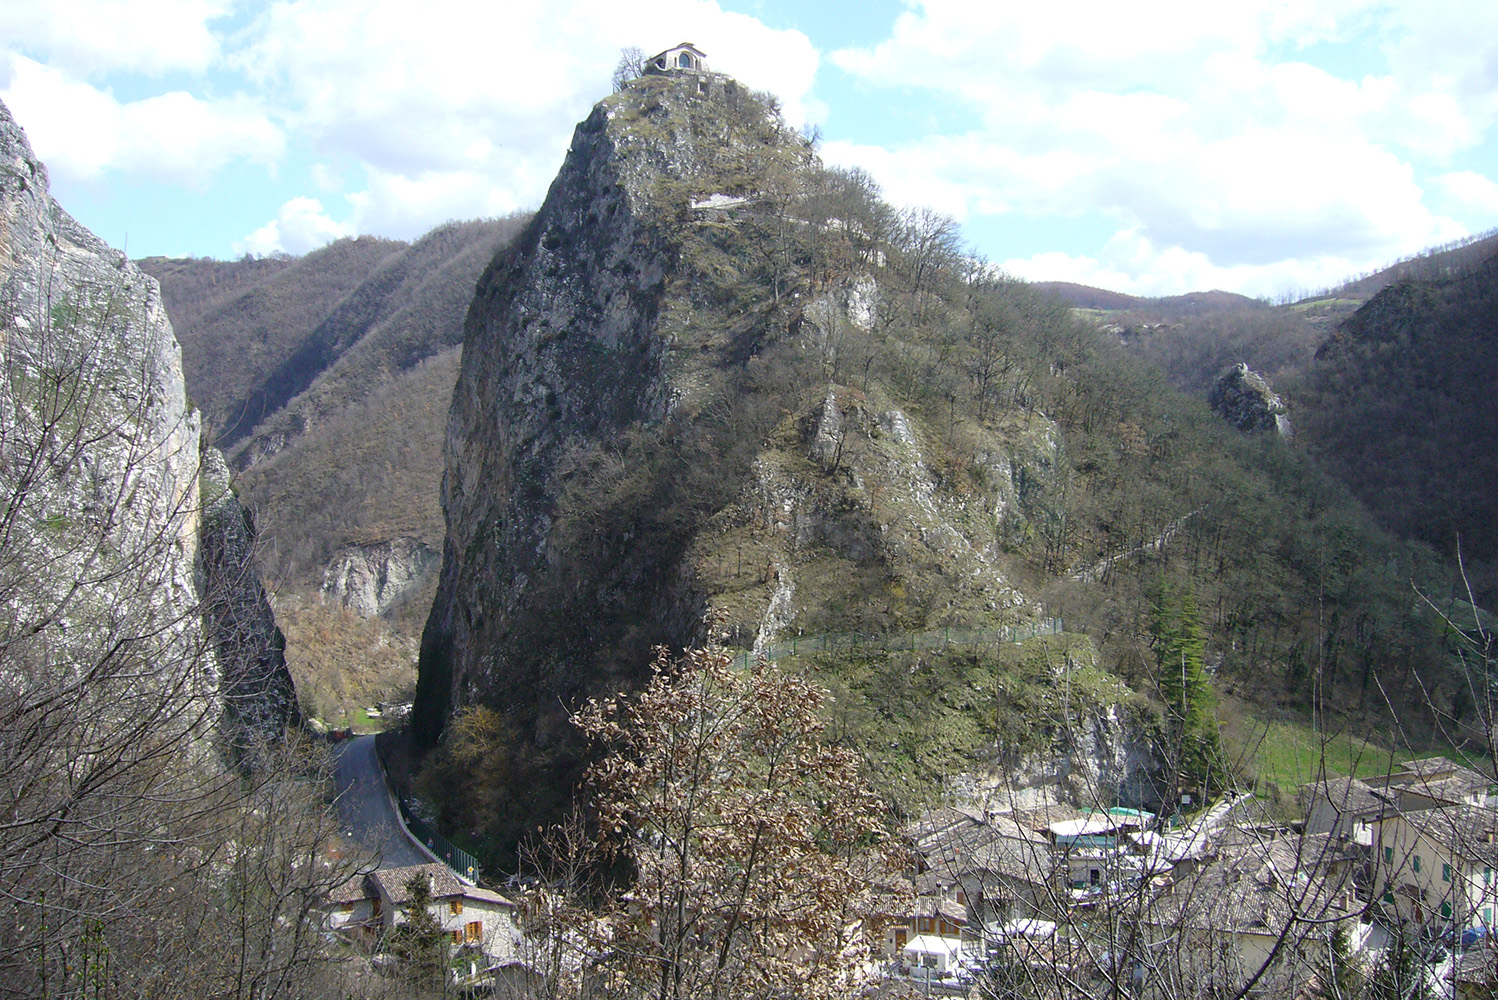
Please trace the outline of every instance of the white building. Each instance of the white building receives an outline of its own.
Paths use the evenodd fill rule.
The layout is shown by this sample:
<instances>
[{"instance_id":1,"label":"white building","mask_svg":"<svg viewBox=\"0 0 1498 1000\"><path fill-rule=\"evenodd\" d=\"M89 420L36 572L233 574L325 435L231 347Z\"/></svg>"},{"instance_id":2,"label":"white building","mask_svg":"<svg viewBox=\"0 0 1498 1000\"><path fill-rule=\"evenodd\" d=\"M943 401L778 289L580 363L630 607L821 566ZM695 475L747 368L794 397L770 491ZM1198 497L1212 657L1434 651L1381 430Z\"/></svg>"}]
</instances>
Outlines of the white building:
<instances>
[{"instance_id":1,"label":"white building","mask_svg":"<svg viewBox=\"0 0 1498 1000\"><path fill-rule=\"evenodd\" d=\"M1363 781L1350 777L1335 777L1305 785L1300 793L1306 834L1328 834L1335 839L1344 840L1371 848L1373 824L1391 802L1384 789L1376 790Z\"/></svg>"},{"instance_id":2,"label":"white building","mask_svg":"<svg viewBox=\"0 0 1498 1000\"><path fill-rule=\"evenodd\" d=\"M359 932L369 937L380 937L408 919L411 880L419 878L427 881L431 897L428 911L448 937L452 948L472 947L496 964L515 960L519 935L516 904L498 892L462 883L445 865L431 863L422 865L380 870L355 877L331 893L327 906L327 919L330 929Z\"/></svg>"},{"instance_id":3,"label":"white building","mask_svg":"<svg viewBox=\"0 0 1498 1000\"><path fill-rule=\"evenodd\" d=\"M703 73L707 72L706 56L689 42L682 42L651 57L645 63L645 74L662 74L676 72Z\"/></svg>"},{"instance_id":4,"label":"white building","mask_svg":"<svg viewBox=\"0 0 1498 1000\"><path fill-rule=\"evenodd\" d=\"M1480 927L1491 930L1498 912L1498 886L1493 873L1498 866L1498 812L1470 805L1455 805L1439 808L1389 813L1374 823L1374 892L1385 914L1399 922L1437 929Z\"/></svg>"}]
</instances>

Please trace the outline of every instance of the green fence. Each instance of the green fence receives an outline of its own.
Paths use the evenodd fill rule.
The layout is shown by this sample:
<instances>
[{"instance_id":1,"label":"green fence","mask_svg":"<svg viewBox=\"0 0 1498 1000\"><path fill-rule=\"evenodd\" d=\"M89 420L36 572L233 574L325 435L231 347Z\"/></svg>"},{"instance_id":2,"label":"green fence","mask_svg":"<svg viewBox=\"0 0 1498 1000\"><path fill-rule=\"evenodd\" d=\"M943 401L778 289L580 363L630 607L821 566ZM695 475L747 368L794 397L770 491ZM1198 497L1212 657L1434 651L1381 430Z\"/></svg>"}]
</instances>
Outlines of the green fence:
<instances>
[{"instance_id":1,"label":"green fence","mask_svg":"<svg viewBox=\"0 0 1498 1000\"><path fill-rule=\"evenodd\" d=\"M477 860L474 856L449 842L426 822L412 812L403 800L397 800L401 815L409 831L451 869L474 882L479 882L481 874Z\"/></svg>"},{"instance_id":2,"label":"green fence","mask_svg":"<svg viewBox=\"0 0 1498 1000\"><path fill-rule=\"evenodd\" d=\"M875 634L855 633L830 633L811 636L794 637L767 647L759 655L770 661L816 652L834 652L934 650L952 646L978 647L1003 643L1022 642L1033 637L1059 634L1065 630L1061 618L1048 618L1031 623L992 629L948 628L916 633ZM752 651L743 651L735 655L735 665L745 669L757 657Z\"/></svg>"}]
</instances>

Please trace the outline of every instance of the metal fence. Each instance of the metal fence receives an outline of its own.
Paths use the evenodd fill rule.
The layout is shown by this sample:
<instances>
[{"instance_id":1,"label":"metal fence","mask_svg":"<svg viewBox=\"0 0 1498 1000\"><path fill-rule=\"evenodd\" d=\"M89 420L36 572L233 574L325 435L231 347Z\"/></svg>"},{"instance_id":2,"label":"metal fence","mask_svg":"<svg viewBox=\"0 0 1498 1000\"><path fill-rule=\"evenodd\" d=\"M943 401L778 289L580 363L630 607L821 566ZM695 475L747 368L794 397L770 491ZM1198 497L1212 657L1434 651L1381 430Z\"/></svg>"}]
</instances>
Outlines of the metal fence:
<instances>
[{"instance_id":1,"label":"metal fence","mask_svg":"<svg viewBox=\"0 0 1498 1000\"><path fill-rule=\"evenodd\" d=\"M404 800L397 799L402 818L410 832L450 868L457 873L476 883L480 878L481 872L476 858L447 840L428 824L409 809Z\"/></svg>"},{"instance_id":2,"label":"metal fence","mask_svg":"<svg viewBox=\"0 0 1498 1000\"><path fill-rule=\"evenodd\" d=\"M855 633L833 633L796 637L765 647L758 655L749 650L736 654L734 664L745 669L759 656L772 661L814 652L838 652L847 653L887 651L931 650L954 646L976 647L1023 641L1040 636L1060 634L1064 631L1063 619L1047 618L1032 623L992 629L948 628L916 633L875 634Z\"/></svg>"}]
</instances>

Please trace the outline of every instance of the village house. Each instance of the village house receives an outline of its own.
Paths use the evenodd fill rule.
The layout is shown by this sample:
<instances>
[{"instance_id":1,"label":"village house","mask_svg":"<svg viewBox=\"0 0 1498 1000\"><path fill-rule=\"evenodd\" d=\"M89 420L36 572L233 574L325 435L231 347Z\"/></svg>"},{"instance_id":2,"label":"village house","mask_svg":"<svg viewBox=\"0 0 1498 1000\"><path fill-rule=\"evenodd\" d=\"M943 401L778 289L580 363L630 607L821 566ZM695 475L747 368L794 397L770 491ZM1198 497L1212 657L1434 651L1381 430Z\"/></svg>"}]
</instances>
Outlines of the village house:
<instances>
[{"instance_id":1,"label":"village house","mask_svg":"<svg viewBox=\"0 0 1498 1000\"><path fill-rule=\"evenodd\" d=\"M1377 901L1386 917L1396 923L1434 930L1476 929L1484 935L1493 928L1498 905L1498 889L1493 874L1498 865L1498 811L1466 804L1408 811L1390 810L1374 823L1374 880Z\"/></svg>"},{"instance_id":2,"label":"village house","mask_svg":"<svg viewBox=\"0 0 1498 1000\"><path fill-rule=\"evenodd\" d=\"M415 878L425 879L430 887L431 900L428 911L436 921L454 949L466 947L474 949L496 964L515 960L518 935L516 903L497 892L463 883L444 865L433 863L361 873L333 891L325 905L329 929L355 934L374 942L408 919L411 881Z\"/></svg>"},{"instance_id":3,"label":"village house","mask_svg":"<svg viewBox=\"0 0 1498 1000\"><path fill-rule=\"evenodd\" d=\"M1457 805L1487 806L1490 798L1498 798L1492 781L1484 775L1444 757L1434 757L1405 762L1389 774L1362 779L1368 787L1405 813Z\"/></svg>"},{"instance_id":4,"label":"village house","mask_svg":"<svg viewBox=\"0 0 1498 1000\"><path fill-rule=\"evenodd\" d=\"M1122 838L1126 835L1145 830L1154 819L1153 815L1132 809L1117 808L1104 811L1097 811L1084 817L1051 823L1047 828L1047 837L1063 860L1066 883L1073 889L1099 888L1137 873L1139 867L1130 860L1135 856Z\"/></svg>"},{"instance_id":5,"label":"village house","mask_svg":"<svg viewBox=\"0 0 1498 1000\"><path fill-rule=\"evenodd\" d=\"M1223 837L1189 876L1175 879L1139 914L1147 939L1140 955L1148 955L1152 975L1168 978L1180 989L1203 988L1209 983L1230 991L1268 967L1258 981L1261 988L1296 996L1339 925L1346 926L1356 942L1362 940L1358 918L1362 908L1353 891L1351 860L1344 847L1325 835L1268 837L1256 831L1236 830Z\"/></svg>"},{"instance_id":6,"label":"village house","mask_svg":"<svg viewBox=\"0 0 1498 1000\"><path fill-rule=\"evenodd\" d=\"M892 950L902 957L902 965L947 971L960 955L976 961L986 955L997 928L1055 910L1054 866L1051 843L1026 823L1008 814L985 816L974 811L947 808L928 812L903 831L916 858L915 901L905 926L892 929Z\"/></svg>"},{"instance_id":7,"label":"village house","mask_svg":"<svg viewBox=\"0 0 1498 1000\"><path fill-rule=\"evenodd\" d=\"M1309 783L1302 788L1300 795L1302 814L1305 818L1304 832L1308 834L1324 834L1371 849L1374 823L1390 804L1387 789L1376 790L1367 783L1352 777L1333 777Z\"/></svg>"}]
</instances>

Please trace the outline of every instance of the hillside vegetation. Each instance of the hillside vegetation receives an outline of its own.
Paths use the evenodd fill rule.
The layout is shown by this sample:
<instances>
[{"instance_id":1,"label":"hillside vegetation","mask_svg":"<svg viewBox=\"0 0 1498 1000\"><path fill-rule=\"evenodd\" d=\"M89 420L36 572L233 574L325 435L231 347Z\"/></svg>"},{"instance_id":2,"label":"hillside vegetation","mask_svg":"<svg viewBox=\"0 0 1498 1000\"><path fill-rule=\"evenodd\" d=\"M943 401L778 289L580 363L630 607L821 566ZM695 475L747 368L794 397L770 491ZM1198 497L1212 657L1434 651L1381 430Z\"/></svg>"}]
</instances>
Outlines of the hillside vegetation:
<instances>
[{"instance_id":1,"label":"hillside vegetation","mask_svg":"<svg viewBox=\"0 0 1498 1000\"><path fill-rule=\"evenodd\" d=\"M425 580L403 600L405 611L368 624L335 608L313 610L329 561L342 551L403 538L440 549L443 532L439 502L442 444L447 408L461 353L462 322L478 275L495 251L524 221L510 218L445 224L413 243L367 238L341 240L303 257L232 261L147 259L141 266L160 281L169 316L182 343L189 394L202 409L209 432L227 446L239 493L259 523L261 574L282 596L291 667L309 707L333 715L397 696L415 683L412 651L421 623L410 607L429 601L434 581ZM383 641L377 654L361 654L369 669L354 669L338 653Z\"/></svg>"},{"instance_id":2,"label":"hillside vegetation","mask_svg":"<svg viewBox=\"0 0 1498 1000\"><path fill-rule=\"evenodd\" d=\"M447 829L503 856L522 828L564 806L586 755L565 723L568 708L640 681L653 645L696 642L711 610L732 644L753 648L782 635L853 631L877 638L933 628L996 627L1056 612L1087 642L1069 658L1125 681L1145 700L1158 696L1150 596L1164 588L1193 595L1205 631L1203 657L1220 689L1266 711L1333 711L1374 732L1418 734L1461 699L1436 616L1412 598L1411 579L1445 596L1451 571L1427 549L1386 535L1349 491L1292 444L1233 432L1150 363L1052 297L968 258L952 219L890 208L864 173L823 167L766 105L683 101L664 80L643 80L610 100L580 129L568 167L531 227L498 256L478 289L451 425L448 570L426 635L416 711L419 737L433 740L456 711L484 705L504 714L493 744L432 756L425 786L439 796ZM1034 719L1041 680L984 655L896 656L821 654L807 667L842 694L843 734L889 782L930 793L948 775L1077 731L1085 706ZM611 171L627 178L637 214L626 216L616 187L590 188ZM661 270L638 313L617 290ZM1137 696L1094 684L1090 706ZM637 249L619 257L613 239Z\"/></svg>"},{"instance_id":3,"label":"hillside vegetation","mask_svg":"<svg viewBox=\"0 0 1498 1000\"><path fill-rule=\"evenodd\" d=\"M1454 561L1459 549L1486 604L1498 594L1498 500L1492 486L1498 479L1498 404L1493 391L1493 373L1498 370L1498 252L1436 278L1404 278L1383 289L1341 325L1335 335L1322 345L1298 395L1306 436L1321 463L1349 485L1384 525L1401 536L1425 541Z\"/></svg>"}]
</instances>

